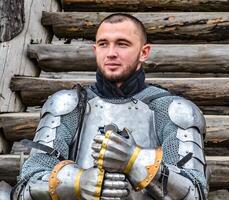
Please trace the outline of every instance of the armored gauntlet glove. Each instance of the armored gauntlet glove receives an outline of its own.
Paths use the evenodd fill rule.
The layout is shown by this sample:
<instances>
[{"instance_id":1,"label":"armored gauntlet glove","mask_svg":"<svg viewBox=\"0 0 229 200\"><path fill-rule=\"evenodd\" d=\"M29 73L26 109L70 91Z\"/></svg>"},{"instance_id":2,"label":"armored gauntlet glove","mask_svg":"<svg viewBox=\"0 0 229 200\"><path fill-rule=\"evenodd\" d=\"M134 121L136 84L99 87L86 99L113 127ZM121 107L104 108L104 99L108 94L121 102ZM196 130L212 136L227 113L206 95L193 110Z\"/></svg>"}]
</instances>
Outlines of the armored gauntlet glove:
<instances>
[{"instance_id":1,"label":"armored gauntlet glove","mask_svg":"<svg viewBox=\"0 0 229 200\"><path fill-rule=\"evenodd\" d=\"M162 161L162 151L160 148L156 149L143 149L137 145L134 139L130 133L128 139L121 136L112 130L108 130L104 135L96 135L94 139L94 143L92 145L93 152L92 155L95 159L95 163L99 168L103 168L108 171L112 172L116 172L125 173L133 186L134 186L135 190L139 190L145 188L153 179L156 175L159 170L161 159Z\"/></svg>"}]
</instances>

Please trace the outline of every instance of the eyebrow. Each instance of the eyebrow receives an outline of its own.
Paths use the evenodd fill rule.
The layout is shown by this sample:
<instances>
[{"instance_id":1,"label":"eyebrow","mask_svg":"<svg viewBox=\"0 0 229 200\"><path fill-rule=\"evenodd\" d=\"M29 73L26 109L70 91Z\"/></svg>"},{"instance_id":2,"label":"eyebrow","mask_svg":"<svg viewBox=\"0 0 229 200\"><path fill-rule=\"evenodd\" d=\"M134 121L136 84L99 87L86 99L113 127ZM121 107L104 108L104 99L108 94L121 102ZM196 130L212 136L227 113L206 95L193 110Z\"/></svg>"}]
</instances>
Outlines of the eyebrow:
<instances>
[{"instance_id":1,"label":"eyebrow","mask_svg":"<svg viewBox=\"0 0 229 200\"><path fill-rule=\"evenodd\" d=\"M106 42L108 40L104 39L98 39L100 40L96 41L96 43L102 42Z\"/></svg>"},{"instance_id":2,"label":"eyebrow","mask_svg":"<svg viewBox=\"0 0 229 200\"><path fill-rule=\"evenodd\" d=\"M129 44L133 44L128 40L123 38L121 38L116 41L118 42L125 42ZM109 40L105 39L98 39L100 40L96 41L96 43L102 42L106 42Z\"/></svg>"}]
</instances>

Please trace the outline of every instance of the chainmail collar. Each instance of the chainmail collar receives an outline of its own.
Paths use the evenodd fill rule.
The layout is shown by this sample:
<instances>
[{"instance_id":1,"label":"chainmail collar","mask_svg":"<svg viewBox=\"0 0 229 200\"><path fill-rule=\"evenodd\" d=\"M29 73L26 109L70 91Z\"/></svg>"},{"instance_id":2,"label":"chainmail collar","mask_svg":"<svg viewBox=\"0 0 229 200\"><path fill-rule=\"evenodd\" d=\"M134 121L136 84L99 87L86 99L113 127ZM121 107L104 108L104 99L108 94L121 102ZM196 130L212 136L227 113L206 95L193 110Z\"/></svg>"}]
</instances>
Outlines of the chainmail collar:
<instances>
[{"instance_id":1,"label":"chainmail collar","mask_svg":"<svg viewBox=\"0 0 229 200\"><path fill-rule=\"evenodd\" d=\"M140 68L139 70L134 73L131 77L126 80L120 88L116 87L114 83L111 82L106 79L105 78L99 70L97 70L96 77L96 83L91 86L92 91L96 93L99 96L103 98L119 98L124 99L129 98L133 96L146 88L145 79L145 74L143 68Z\"/></svg>"}]
</instances>

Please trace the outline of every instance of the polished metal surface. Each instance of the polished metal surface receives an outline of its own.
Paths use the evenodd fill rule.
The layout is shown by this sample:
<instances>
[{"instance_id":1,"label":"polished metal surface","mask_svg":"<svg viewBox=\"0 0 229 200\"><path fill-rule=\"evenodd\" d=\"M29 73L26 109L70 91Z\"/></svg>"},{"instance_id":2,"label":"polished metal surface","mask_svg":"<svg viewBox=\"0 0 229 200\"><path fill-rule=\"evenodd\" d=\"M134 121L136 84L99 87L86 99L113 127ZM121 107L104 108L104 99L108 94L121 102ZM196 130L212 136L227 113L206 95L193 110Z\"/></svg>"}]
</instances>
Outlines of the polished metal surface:
<instances>
[{"instance_id":1,"label":"polished metal surface","mask_svg":"<svg viewBox=\"0 0 229 200\"><path fill-rule=\"evenodd\" d=\"M155 152L157 152L153 149L142 149L133 165L133 166L129 174L130 180L133 185L136 185L148 176L147 166L151 166L155 164L156 155Z\"/></svg>"},{"instance_id":2,"label":"polished metal surface","mask_svg":"<svg viewBox=\"0 0 229 200\"><path fill-rule=\"evenodd\" d=\"M37 182L35 183L30 182L29 184L30 188L30 193L33 200L41 200L39 199L46 200L51 200L51 198L48 191L48 182L44 182L44 181L38 180L39 181L35 181Z\"/></svg>"},{"instance_id":3,"label":"polished metal surface","mask_svg":"<svg viewBox=\"0 0 229 200\"><path fill-rule=\"evenodd\" d=\"M177 133L177 137L180 141L185 142L191 142L191 141L195 143L200 147L202 148L203 146L203 141L202 136L196 128L192 128L186 129L185 130L180 128L178 128Z\"/></svg>"},{"instance_id":4,"label":"polished metal surface","mask_svg":"<svg viewBox=\"0 0 229 200\"><path fill-rule=\"evenodd\" d=\"M178 154L180 155L180 159L181 159L185 156L190 152L193 153L192 158L182 167L185 168L190 169L194 169L199 171L203 173L204 175L204 167L206 162L205 159L203 149L195 143L191 141L185 142L180 141L179 144L179 149Z\"/></svg>"},{"instance_id":5,"label":"polished metal surface","mask_svg":"<svg viewBox=\"0 0 229 200\"><path fill-rule=\"evenodd\" d=\"M32 199L30 191L30 183L29 185L30 181L26 186L24 190L24 193L22 194L23 196L22 200L35 200L37 199Z\"/></svg>"},{"instance_id":6,"label":"polished metal surface","mask_svg":"<svg viewBox=\"0 0 229 200\"><path fill-rule=\"evenodd\" d=\"M100 134L99 128L112 123L116 124L120 130L126 128L131 131L131 134L136 142L136 143L145 148L155 148L159 143L156 134L155 129L155 125L154 112L149 109L148 105L140 101L134 102L130 101L123 104L115 104L107 102L100 98L96 97L89 101L87 107L83 126L80 141L79 153L76 161L79 166L85 169L92 167L94 165L93 160L91 156L92 152L91 148L95 135Z\"/></svg>"},{"instance_id":7,"label":"polished metal surface","mask_svg":"<svg viewBox=\"0 0 229 200\"><path fill-rule=\"evenodd\" d=\"M58 172L57 177L60 182L60 183L56 189L56 191L60 200L71 200L76 199L77 195L76 195L74 187L75 181L76 176L79 171L76 164L69 164L65 166Z\"/></svg>"},{"instance_id":8,"label":"polished metal surface","mask_svg":"<svg viewBox=\"0 0 229 200\"><path fill-rule=\"evenodd\" d=\"M34 142L38 142L46 145L50 147L53 147L53 141L55 140L56 136L56 128L52 128L54 129L48 127L44 127L42 128L38 131L36 133L34 140Z\"/></svg>"},{"instance_id":9,"label":"polished metal surface","mask_svg":"<svg viewBox=\"0 0 229 200\"><path fill-rule=\"evenodd\" d=\"M42 128L44 127L55 128L59 126L60 124L60 116L53 116L52 114L48 113L41 118L37 128L36 131L38 131Z\"/></svg>"},{"instance_id":10,"label":"polished metal surface","mask_svg":"<svg viewBox=\"0 0 229 200\"><path fill-rule=\"evenodd\" d=\"M195 196L198 200L198 192L194 185L193 185L192 181L178 173L176 172L180 170L178 169L174 169L177 167L173 166L171 169L169 165L169 173L167 187L168 193L165 197L163 194L162 184L158 182L155 184L153 184L151 183L148 188L148 191L155 199L160 200L176 200L180 199L189 200L195 200Z\"/></svg>"},{"instance_id":11,"label":"polished metal surface","mask_svg":"<svg viewBox=\"0 0 229 200\"><path fill-rule=\"evenodd\" d=\"M50 113L55 116L64 115L68 113L69 113L75 109L79 102L79 93L77 90L73 89L71 90L62 90L57 92L48 98L48 99L45 103L41 111L41 116L42 116L46 113Z\"/></svg>"},{"instance_id":12,"label":"polished metal surface","mask_svg":"<svg viewBox=\"0 0 229 200\"><path fill-rule=\"evenodd\" d=\"M188 100L184 99L180 98L182 99L175 99L170 105L168 109L169 116L170 118L175 124L184 129L189 129L187 128L195 127L199 129L200 133L205 133L205 120L203 115L199 109L195 104Z\"/></svg>"}]
</instances>

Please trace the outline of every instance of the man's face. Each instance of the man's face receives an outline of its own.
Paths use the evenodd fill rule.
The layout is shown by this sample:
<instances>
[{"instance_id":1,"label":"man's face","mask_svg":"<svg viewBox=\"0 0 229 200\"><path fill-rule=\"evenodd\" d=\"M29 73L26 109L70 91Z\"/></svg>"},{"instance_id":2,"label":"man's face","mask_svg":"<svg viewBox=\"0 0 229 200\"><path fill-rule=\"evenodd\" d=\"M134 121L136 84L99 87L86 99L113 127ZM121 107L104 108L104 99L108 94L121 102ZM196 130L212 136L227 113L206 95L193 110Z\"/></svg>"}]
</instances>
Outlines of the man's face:
<instances>
[{"instance_id":1,"label":"man's face","mask_svg":"<svg viewBox=\"0 0 229 200\"><path fill-rule=\"evenodd\" d=\"M97 32L96 39L96 43L93 47L94 52L96 56L97 64L100 70L107 80L113 81L117 83L121 83L131 76L133 73L141 67L141 63L147 59L150 49L150 45L144 45L141 33L133 22L129 20L124 20L126 21L115 23L103 22L99 28Z\"/></svg>"}]
</instances>

